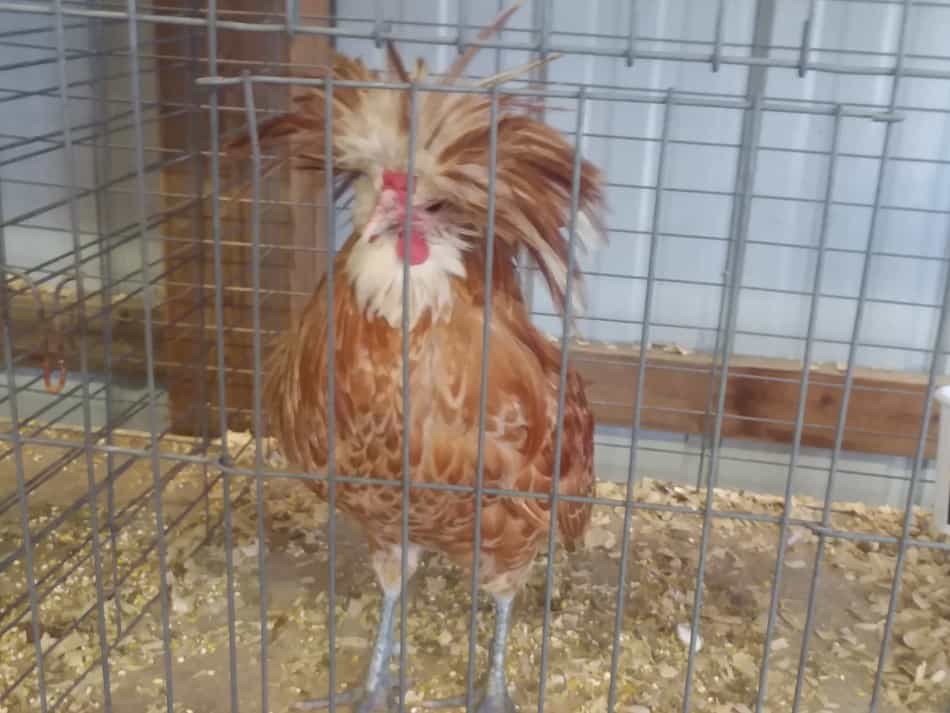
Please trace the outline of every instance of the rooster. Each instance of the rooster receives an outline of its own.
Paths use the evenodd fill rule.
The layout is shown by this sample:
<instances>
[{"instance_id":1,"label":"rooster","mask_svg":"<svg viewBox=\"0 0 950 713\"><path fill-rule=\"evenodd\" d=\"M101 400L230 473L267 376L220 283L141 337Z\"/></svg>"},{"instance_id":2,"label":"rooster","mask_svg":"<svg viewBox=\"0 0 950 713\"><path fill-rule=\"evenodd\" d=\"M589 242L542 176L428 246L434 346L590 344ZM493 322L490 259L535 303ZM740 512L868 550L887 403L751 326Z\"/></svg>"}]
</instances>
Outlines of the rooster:
<instances>
[{"instance_id":1,"label":"rooster","mask_svg":"<svg viewBox=\"0 0 950 713\"><path fill-rule=\"evenodd\" d=\"M570 226L575 149L560 133L525 111L525 102L507 94L418 92L414 119L409 90L348 87L332 88L332 137L325 136L325 86L297 98L295 110L259 125L259 147L286 157L300 170L325 170L324 141L332 139L332 173L341 189L353 189L353 232L335 256L333 303L328 305L327 283L322 279L294 325L278 339L267 362L262 400L271 433L286 461L300 470L322 472L328 468L328 310L333 310L335 377L335 473L389 481L390 485L335 484L337 509L363 526L383 598L379 627L364 684L348 697L337 697L362 713L391 703L392 620L401 589L401 489L403 441L402 350L404 261L409 260L409 462L411 483L476 486L484 303L491 301L483 475L484 487L551 495L554 476L561 351L532 324L518 281L514 262L519 248L527 250L542 273L558 308L579 308L581 274L575 270L568 295L569 243L561 232ZM495 628L489 670L477 697L479 713L504 713L515 710L505 678L505 649L513 602L550 530L551 499L494 495L482 497L479 583L495 601ZM464 569L473 566L476 506L472 492L410 488L407 562L410 577L424 552L439 552ZM559 495L593 495L593 417L581 378L569 368L565 385ZM604 240L602 177L592 163L581 161L575 240L587 249ZM420 60L411 75L390 43L386 72L370 71L361 60L335 53L329 72L335 80L425 82L427 69ZM560 500L555 529L569 550L582 537L592 515L589 503ZM493 268L491 284L486 288L492 102L497 102ZM477 49L469 48L437 82L457 84ZM502 27L515 8L503 12L478 38L482 41ZM247 151L251 138L245 133L228 146L233 151ZM410 194L409 133L413 124L416 136ZM327 498L327 481L308 482L319 497ZM404 231L407 210L412 224Z\"/></svg>"}]
</instances>

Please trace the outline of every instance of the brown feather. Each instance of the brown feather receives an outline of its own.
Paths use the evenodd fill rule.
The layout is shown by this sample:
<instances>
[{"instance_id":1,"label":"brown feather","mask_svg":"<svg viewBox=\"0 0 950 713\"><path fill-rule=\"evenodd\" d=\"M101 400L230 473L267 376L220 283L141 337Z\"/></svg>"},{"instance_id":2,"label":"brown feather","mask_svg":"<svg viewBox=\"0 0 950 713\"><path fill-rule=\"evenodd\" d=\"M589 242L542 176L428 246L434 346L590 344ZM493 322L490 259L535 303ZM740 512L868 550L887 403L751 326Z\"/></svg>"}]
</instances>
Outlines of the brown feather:
<instances>
[{"instance_id":1,"label":"brown feather","mask_svg":"<svg viewBox=\"0 0 950 713\"><path fill-rule=\"evenodd\" d=\"M519 0L510 7L503 11L494 19L492 23L481 30L475 38L478 43L485 42L502 29L509 19L523 4L523 0ZM445 74L444 83L449 83L461 77L462 73L482 48L476 44L468 47L453 63Z\"/></svg>"}]
</instances>

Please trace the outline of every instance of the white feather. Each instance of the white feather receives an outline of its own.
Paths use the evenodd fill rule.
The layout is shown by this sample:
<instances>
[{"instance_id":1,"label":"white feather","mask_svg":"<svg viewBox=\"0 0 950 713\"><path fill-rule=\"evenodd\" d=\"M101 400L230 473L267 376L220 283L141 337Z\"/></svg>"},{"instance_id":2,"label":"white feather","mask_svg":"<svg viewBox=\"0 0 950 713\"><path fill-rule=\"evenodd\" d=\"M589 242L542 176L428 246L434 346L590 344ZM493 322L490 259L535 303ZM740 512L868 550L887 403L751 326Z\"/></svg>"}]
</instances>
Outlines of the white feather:
<instances>
[{"instance_id":1,"label":"white feather","mask_svg":"<svg viewBox=\"0 0 950 713\"><path fill-rule=\"evenodd\" d=\"M358 306L368 318L381 317L393 328L401 329L403 300L403 262L396 250L396 238L394 234L380 236L376 241L360 240L354 246L347 260L347 271L354 288ZM430 310L435 321L449 317L452 304L452 278L464 278L466 273L461 254L466 246L461 240L448 233L439 233L429 238L429 257L424 263L410 266L409 323L410 330L426 311Z\"/></svg>"}]
</instances>

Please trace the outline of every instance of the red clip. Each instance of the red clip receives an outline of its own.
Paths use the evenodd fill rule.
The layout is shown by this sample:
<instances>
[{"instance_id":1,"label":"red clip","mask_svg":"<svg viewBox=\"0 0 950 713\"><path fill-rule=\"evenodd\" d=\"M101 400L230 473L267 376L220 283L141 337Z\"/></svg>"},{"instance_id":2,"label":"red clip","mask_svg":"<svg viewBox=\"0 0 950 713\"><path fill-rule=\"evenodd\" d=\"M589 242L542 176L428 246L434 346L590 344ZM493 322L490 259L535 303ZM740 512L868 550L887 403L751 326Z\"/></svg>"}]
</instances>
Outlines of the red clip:
<instances>
[{"instance_id":1,"label":"red clip","mask_svg":"<svg viewBox=\"0 0 950 713\"><path fill-rule=\"evenodd\" d=\"M63 358L58 359L59 380L57 384L53 384L51 378L52 370L50 366L50 360L48 356L44 356L43 363L44 383L47 392L55 394L61 392L65 386L67 375L67 370Z\"/></svg>"}]
</instances>

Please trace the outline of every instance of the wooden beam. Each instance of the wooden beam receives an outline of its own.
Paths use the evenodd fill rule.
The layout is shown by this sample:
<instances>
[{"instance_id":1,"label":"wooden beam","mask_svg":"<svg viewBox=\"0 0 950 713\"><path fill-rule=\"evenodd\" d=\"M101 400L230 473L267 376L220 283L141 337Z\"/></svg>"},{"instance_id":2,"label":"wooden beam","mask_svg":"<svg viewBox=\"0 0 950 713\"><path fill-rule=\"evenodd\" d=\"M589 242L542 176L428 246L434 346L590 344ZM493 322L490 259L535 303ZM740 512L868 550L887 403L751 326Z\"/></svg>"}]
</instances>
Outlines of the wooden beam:
<instances>
[{"instance_id":1,"label":"wooden beam","mask_svg":"<svg viewBox=\"0 0 950 713\"><path fill-rule=\"evenodd\" d=\"M220 318L224 328L220 342L216 333L214 245L212 232L209 165L201 153L219 149L210 143L206 90L195 91L193 75L208 73L204 41L197 43L178 27L160 25L158 30L167 57L191 57L190 72L183 72L178 62L159 61L159 93L162 104L192 107L189 115L172 115L160 125L162 148L187 152L191 158L161 172L163 210L170 210L186 196L204 195L191 210L162 226L167 263L184 250L193 257L166 274L161 365L176 371L168 385L172 427L178 433L218 432L219 395L216 373L220 348L223 352L229 429L247 429L252 378L247 369L251 351L246 338L252 326L250 207L245 203L222 221L221 240L223 308ZM292 178L287 171L264 182L261 218L261 248L262 323L274 329L285 326L299 301L298 294L311 290L319 278L320 262L311 248L325 247L325 207L291 208L321 195L322 177ZM220 29L218 39L219 74L235 74L241 70L267 74L284 73L288 61L300 65L323 65L329 56L330 44L326 37L273 35L266 42L256 33ZM282 17L286 7L283 0L221 0L218 4L219 17L245 17L249 11ZM242 88L220 89L218 118L221 138L246 125L243 111L221 111L221 107L243 108ZM260 113L288 109L290 93L285 86L255 85L255 105ZM301 11L311 24L316 16L329 17L329 0L302 0ZM222 187L247 177L247 167L221 166ZM196 395L204 393L204 404L196 408Z\"/></svg>"},{"instance_id":2,"label":"wooden beam","mask_svg":"<svg viewBox=\"0 0 950 713\"><path fill-rule=\"evenodd\" d=\"M325 173L294 171L289 174L290 195L292 204L290 209L291 227L290 245L295 249L293 270L289 271L290 307L292 313L297 314L303 309L309 296L326 269L329 234L327 230L328 212L325 197ZM289 46L289 59L293 66L305 67L311 71L317 66L329 64L331 56L331 45L325 38L308 35L298 35ZM306 18L329 17L331 13L330 0L299 0L300 16ZM295 97L310 91L308 87L290 86L290 98Z\"/></svg>"},{"instance_id":3,"label":"wooden beam","mask_svg":"<svg viewBox=\"0 0 950 713\"><path fill-rule=\"evenodd\" d=\"M927 375L879 369L857 368L855 372L843 445L846 451L903 456L913 455L919 438L918 427L927 395ZM792 441L802 363L792 360L770 359L737 355L732 358L727 384L722 437L788 445ZM708 353L679 354L655 347L648 351L641 425L646 430L700 435L708 425L705 412L710 386L717 389L719 376ZM576 341L572 346L571 361L587 384L598 424L630 427L640 355L639 346ZM162 316L179 310L160 305L153 311L154 339L167 356L157 361L157 377L194 393L201 378L212 395L218 371L214 362L196 370L195 361L169 359L168 340L177 340L176 353L187 355L216 340L213 320L202 324L195 314L171 325ZM829 449L833 444L844 384L844 371L831 364L811 367L802 444ZM142 379L144 362L144 315L141 298L116 296L113 324L113 360L120 359L113 371L118 376ZM233 328L227 339L232 353L228 363L229 394L228 407L235 412L235 428L247 428L252 396L252 330ZM36 329L36 309L32 298L24 292L12 300L15 333L19 335L17 348L30 364L39 366L43 333ZM288 308L278 300L262 309L262 323L268 327L260 342L266 350L275 332L285 326ZM101 317L88 322L90 369L102 370L104 353L102 338L104 324ZM933 410L925 455L935 456L938 413ZM101 313L102 303L93 296L86 309L88 315ZM78 370L78 353L67 353L67 367ZM52 295L44 291L47 313L52 313ZM233 325L247 320L234 318ZM210 294L210 282L203 287ZM950 383L950 376L939 383Z\"/></svg>"},{"instance_id":4,"label":"wooden beam","mask_svg":"<svg viewBox=\"0 0 950 713\"><path fill-rule=\"evenodd\" d=\"M866 453L913 456L919 437L919 425L927 395L927 375L880 369L856 368L854 375L843 442L843 450ZM791 444L803 363L797 361L736 355L731 360L725 398L722 437L772 443ZM653 348L648 352L640 426L644 429L698 435L711 428L713 416L705 413L710 387L719 388L719 370L714 373L712 356L707 353L678 354ZM640 354L639 346L578 343L572 350L572 362L585 380L599 423L631 427ZM833 446L845 379L844 371L832 365L811 365L802 444L827 449ZM934 410L930 420L925 455L935 456L938 413Z\"/></svg>"}]
</instances>

